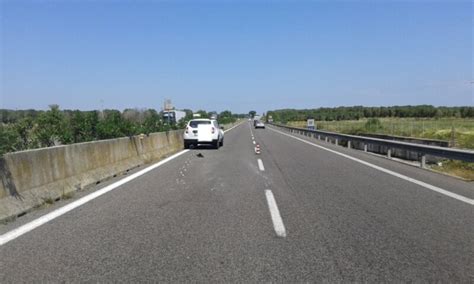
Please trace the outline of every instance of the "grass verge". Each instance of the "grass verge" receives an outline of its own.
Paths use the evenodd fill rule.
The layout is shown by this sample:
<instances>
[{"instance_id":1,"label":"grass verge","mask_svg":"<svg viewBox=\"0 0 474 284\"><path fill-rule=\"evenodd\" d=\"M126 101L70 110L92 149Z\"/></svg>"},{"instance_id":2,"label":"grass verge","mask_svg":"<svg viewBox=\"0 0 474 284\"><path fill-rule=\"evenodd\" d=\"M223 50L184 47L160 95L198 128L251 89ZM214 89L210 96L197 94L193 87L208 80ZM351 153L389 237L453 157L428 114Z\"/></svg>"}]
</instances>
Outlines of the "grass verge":
<instances>
[{"instance_id":1,"label":"grass verge","mask_svg":"<svg viewBox=\"0 0 474 284\"><path fill-rule=\"evenodd\" d=\"M432 166L431 168L432 170L436 171L448 174L454 176L460 177L468 181L474 181L474 163L470 163L459 161L450 160L446 160L446 161L441 162L437 165Z\"/></svg>"},{"instance_id":2,"label":"grass verge","mask_svg":"<svg viewBox=\"0 0 474 284\"><path fill-rule=\"evenodd\" d=\"M317 129L347 134L362 135L365 133L390 135L429 139L445 140L457 148L474 149L474 119L448 118L380 118L376 119L366 119L347 121L316 121ZM460 161L446 160L437 165L431 166L432 170L459 177L466 180L474 181L474 163L469 163ZM304 128L306 125L306 121L291 121L286 125Z\"/></svg>"}]
</instances>

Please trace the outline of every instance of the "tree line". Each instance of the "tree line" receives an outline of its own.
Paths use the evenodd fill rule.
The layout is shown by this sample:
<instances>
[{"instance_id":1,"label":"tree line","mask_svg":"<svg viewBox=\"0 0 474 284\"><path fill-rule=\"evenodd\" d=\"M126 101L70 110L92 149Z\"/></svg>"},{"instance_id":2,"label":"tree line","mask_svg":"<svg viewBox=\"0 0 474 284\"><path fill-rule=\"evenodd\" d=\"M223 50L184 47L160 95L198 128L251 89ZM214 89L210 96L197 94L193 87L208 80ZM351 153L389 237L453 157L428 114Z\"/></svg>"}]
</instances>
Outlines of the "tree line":
<instances>
[{"instance_id":1,"label":"tree line","mask_svg":"<svg viewBox=\"0 0 474 284\"><path fill-rule=\"evenodd\" d=\"M357 120L365 118L397 117L400 118L436 118L447 117L474 118L474 107L470 106L450 107L441 106L437 107L430 105L420 105L412 106L407 106L370 107L358 106L328 108L306 109L284 109L268 111L267 116L272 116L273 120L278 122L297 121L302 121L311 118L320 121L324 121Z\"/></svg>"},{"instance_id":2,"label":"tree line","mask_svg":"<svg viewBox=\"0 0 474 284\"><path fill-rule=\"evenodd\" d=\"M49 110L45 111L37 110L0 110L0 154L30 149L60 145L131 136L172 130L183 129L188 121L193 118L193 113L199 113L202 118L209 118L212 112L201 110L194 112L186 108L186 117L175 124L167 124L160 113L153 109L127 109L123 111L108 109L101 111L62 110L56 105L51 105ZM218 121L222 124L233 123L238 118L246 116L242 114L234 114L227 110L218 114Z\"/></svg>"}]
</instances>

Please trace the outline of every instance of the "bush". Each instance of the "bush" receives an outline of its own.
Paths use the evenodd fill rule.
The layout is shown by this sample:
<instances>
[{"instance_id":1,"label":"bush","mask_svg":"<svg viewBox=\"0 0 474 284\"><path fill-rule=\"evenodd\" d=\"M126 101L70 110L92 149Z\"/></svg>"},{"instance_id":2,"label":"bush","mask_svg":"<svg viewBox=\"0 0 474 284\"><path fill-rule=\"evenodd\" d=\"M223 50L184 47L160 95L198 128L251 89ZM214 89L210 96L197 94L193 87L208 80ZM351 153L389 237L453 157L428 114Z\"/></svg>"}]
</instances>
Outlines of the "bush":
<instances>
[{"instance_id":1,"label":"bush","mask_svg":"<svg viewBox=\"0 0 474 284\"><path fill-rule=\"evenodd\" d=\"M365 123L364 127L367 132L376 132L379 130L383 129L383 126L380 120L376 118L371 118Z\"/></svg>"},{"instance_id":2,"label":"bush","mask_svg":"<svg viewBox=\"0 0 474 284\"><path fill-rule=\"evenodd\" d=\"M16 144L18 140L18 135L11 127L0 125L0 155L2 155L9 152L16 151Z\"/></svg>"},{"instance_id":3,"label":"bush","mask_svg":"<svg viewBox=\"0 0 474 284\"><path fill-rule=\"evenodd\" d=\"M37 126L35 130L35 136L38 141L40 146L46 147L53 146L60 142L64 144L71 143L72 139L72 134L65 119L64 114L59 110L59 106L55 105L51 105L49 110L39 116L37 122Z\"/></svg>"},{"instance_id":4,"label":"bush","mask_svg":"<svg viewBox=\"0 0 474 284\"><path fill-rule=\"evenodd\" d=\"M0 110L0 155L5 153L41 147L47 147L56 145L76 143L105 139L110 139L157 132L184 129L187 121L193 118L193 110L186 110L186 117L174 125L166 125L157 111L153 109L127 109L122 112L115 110L91 111L69 110L60 110L58 105L51 105L49 111L38 111L30 110L24 111ZM239 115L235 115L228 111L223 111L219 116L219 122L223 124L234 122ZM206 111L200 109L199 113L205 118L209 115Z\"/></svg>"}]
</instances>

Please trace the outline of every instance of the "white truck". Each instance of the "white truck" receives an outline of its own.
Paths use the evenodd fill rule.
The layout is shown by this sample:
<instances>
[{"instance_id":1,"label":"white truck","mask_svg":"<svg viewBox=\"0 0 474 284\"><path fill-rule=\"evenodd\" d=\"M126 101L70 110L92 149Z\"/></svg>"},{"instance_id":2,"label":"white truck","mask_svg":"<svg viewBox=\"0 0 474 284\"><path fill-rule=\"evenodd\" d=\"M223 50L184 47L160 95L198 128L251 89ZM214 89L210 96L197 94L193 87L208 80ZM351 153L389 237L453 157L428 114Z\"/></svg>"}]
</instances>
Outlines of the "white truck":
<instances>
[{"instance_id":1,"label":"white truck","mask_svg":"<svg viewBox=\"0 0 474 284\"><path fill-rule=\"evenodd\" d=\"M258 121L259 122L261 118L261 117L260 115L255 115L253 118L253 126L256 127Z\"/></svg>"},{"instance_id":2,"label":"white truck","mask_svg":"<svg viewBox=\"0 0 474 284\"><path fill-rule=\"evenodd\" d=\"M163 111L162 118L163 116L163 120L165 123L174 124L178 123L181 119L185 118L186 114L186 112L177 110L169 110L167 111Z\"/></svg>"},{"instance_id":3,"label":"white truck","mask_svg":"<svg viewBox=\"0 0 474 284\"><path fill-rule=\"evenodd\" d=\"M183 136L184 140L184 148L188 150L191 146L196 147L200 145L212 145L215 149L219 149L219 147L223 146L224 140L224 134L223 127L220 127L217 120L207 119L194 119L189 121L187 125Z\"/></svg>"}]
</instances>

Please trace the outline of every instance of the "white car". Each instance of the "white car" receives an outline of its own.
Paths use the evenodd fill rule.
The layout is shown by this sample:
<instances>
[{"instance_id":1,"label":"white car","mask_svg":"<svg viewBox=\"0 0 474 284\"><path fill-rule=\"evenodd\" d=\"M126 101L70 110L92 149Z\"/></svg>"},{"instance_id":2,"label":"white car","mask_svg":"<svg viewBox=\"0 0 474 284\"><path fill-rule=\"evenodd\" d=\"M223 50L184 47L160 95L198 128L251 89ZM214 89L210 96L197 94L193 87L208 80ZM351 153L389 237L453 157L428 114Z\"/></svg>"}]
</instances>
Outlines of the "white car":
<instances>
[{"instance_id":1,"label":"white car","mask_svg":"<svg viewBox=\"0 0 474 284\"><path fill-rule=\"evenodd\" d=\"M223 146L224 140L224 134L223 127L220 127L217 120L211 119L194 119L189 121L186 127L184 134L184 148L189 149L191 145L195 147L199 145L212 145L215 149L219 149L219 147Z\"/></svg>"},{"instance_id":2,"label":"white car","mask_svg":"<svg viewBox=\"0 0 474 284\"><path fill-rule=\"evenodd\" d=\"M257 130L257 128L261 128L265 129L265 124L261 121L256 121L254 125L256 126L254 126Z\"/></svg>"}]
</instances>

